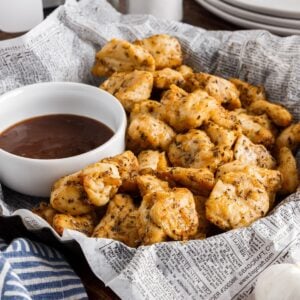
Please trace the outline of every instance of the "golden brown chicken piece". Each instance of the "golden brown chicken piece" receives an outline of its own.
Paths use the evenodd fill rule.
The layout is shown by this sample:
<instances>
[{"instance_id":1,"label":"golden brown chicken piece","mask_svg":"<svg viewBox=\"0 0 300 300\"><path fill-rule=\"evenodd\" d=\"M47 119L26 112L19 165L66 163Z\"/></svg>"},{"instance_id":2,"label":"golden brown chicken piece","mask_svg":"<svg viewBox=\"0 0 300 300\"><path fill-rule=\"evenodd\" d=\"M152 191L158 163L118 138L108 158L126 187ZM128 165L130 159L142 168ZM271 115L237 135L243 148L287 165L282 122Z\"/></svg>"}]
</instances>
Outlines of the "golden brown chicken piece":
<instances>
[{"instance_id":1,"label":"golden brown chicken piece","mask_svg":"<svg viewBox=\"0 0 300 300\"><path fill-rule=\"evenodd\" d=\"M285 127L290 125L292 121L292 116L287 109L280 105L268 102L269 101L262 100L258 100L254 102L248 107L249 111L253 113L258 115L266 113L269 117L276 125L280 126Z\"/></svg>"},{"instance_id":2,"label":"golden brown chicken piece","mask_svg":"<svg viewBox=\"0 0 300 300\"><path fill-rule=\"evenodd\" d=\"M214 185L214 174L206 168L201 168L197 169L193 168L171 167L173 168L167 168L166 170L158 171L158 177L168 182L173 186L177 186L178 185L187 188L195 194L201 195L208 196Z\"/></svg>"},{"instance_id":3,"label":"golden brown chicken piece","mask_svg":"<svg viewBox=\"0 0 300 300\"><path fill-rule=\"evenodd\" d=\"M203 131L194 129L190 129L187 133L183 134L178 134L170 145L167 153L169 159L173 166L183 167L188 168L207 168L214 173L218 166L231 160L233 155L232 151L223 147L215 146L211 141L207 134Z\"/></svg>"},{"instance_id":4,"label":"golden brown chicken piece","mask_svg":"<svg viewBox=\"0 0 300 300\"><path fill-rule=\"evenodd\" d=\"M282 183L282 177L281 173L277 170L272 170L264 168L259 167L254 165L250 165L244 162L236 160L229 163L222 165L218 170L216 174L216 179L222 178L225 174L235 172L241 172L253 177L259 181L263 185L269 196L270 202L270 207L272 207L274 202L274 197L281 187Z\"/></svg>"},{"instance_id":5,"label":"golden brown chicken piece","mask_svg":"<svg viewBox=\"0 0 300 300\"><path fill-rule=\"evenodd\" d=\"M100 222L96 227L93 233L93 237L100 238L108 238L120 241L131 247L137 247L140 242L138 234L137 219L138 213L137 209L134 204L132 199L129 195L123 194L117 194L108 204L107 212Z\"/></svg>"},{"instance_id":6,"label":"golden brown chicken piece","mask_svg":"<svg viewBox=\"0 0 300 300\"><path fill-rule=\"evenodd\" d=\"M197 128L201 126L204 122L209 120L213 111L217 109L219 105L215 99L209 96L206 92L201 90L197 90L190 94L188 94L183 90L176 86L172 85L170 89L163 96L161 100L162 106L163 116L164 120L178 132L182 132L193 128Z\"/></svg>"},{"instance_id":7,"label":"golden brown chicken piece","mask_svg":"<svg viewBox=\"0 0 300 300\"><path fill-rule=\"evenodd\" d=\"M38 215L45 220L51 225L52 225L54 216L58 213L55 209L51 207L51 205L45 202L41 202L40 204L39 202L39 206L33 208L32 211L34 213Z\"/></svg>"},{"instance_id":8,"label":"golden brown chicken piece","mask_svg":"<svg viewBox=\"0 0 300 300\"><path fill-rule=\"evenodd\" d=\"M241 161L242 162L247 163L251 165L256 165L263 168L271 169L275 168L276 162L275 160L265 147L262 145L257 145L252 143L246 136L242 135L237 139L237 140L235 144L234 151L234 158Z\"/></svg>"},{"instance_id":9,"label":"golden brown chicken piece","mask_svg":"<svg viewBox=\"0 0 300 300\"><path fill-rule=\"evenodd\" d=\"M213 143L218 146L223 147L226 149L231 149L236 140L238 136L238 132L233 130L230 130L219 125L211 121L209 121L204 127L204 129L207 134Z\"/></svg>"},{"instance_id":10,"label":"golden brown chicken piece","mask_svg":"<svg viewBox=\"0 0 300 300\"><path fill-rule=\"evenodd\" d=\"M245 113L237 113L236 116L239 121L241 125L242 131L242 133L250 139L253 143L258 144L262 144L266 147L268 148L272 147L275 142L275 137L271 131L260 124L257 120L260 116L255 116L249 115Z\"/></svg>"},{"instance_id":11,"label":"golden brown chicken piece","mask_svg":"<svg viewBox=\"0 0 300 300\"><path fill-rule=\"evenodd\" d=\"M177 71L181 73L185 80L187 78L192 74L193 74L193 69L190 67L186 65L182 65L178 67L177 66L176 71Z\"/></svg>"},{"instance_id":12,"label":"golden brown chicken piece","mask_svg":"<svg viewBox=\"0 0 300 300\"><path fill-rule=\"evenodd\" d=\"M110 163L98 162L87 167L83 170L81 176L83 184L84 189L88 195L89 200L93 205L98 206L102 206L108 203L109 201L117 192L122 183L120 175L118 169L114 164Z\"/></svg>"},{"instance_id":13,"label":"golden brown chicken piece","mask_svg":"<svg viewBox=\"0 0 300 300\"><path fill-rule=\"evenodd\" d=\"M130 151L126 151L121 154L101 160L101 162L109 163L115 165L118 169L122 183L119 189L119 191L126 192L132 192L136 190L137 186L136 182L136 178L138 174L139 168L139 163L137 157Z\"/></svg>"},{"instance_id":14,"label":"golden brown chicken piece","mask_svg":"<svg viewBox=\"0 0 300 300\"><path fill-rule=\"evenodd\" d=\"M83 187L81 177L81 171L78 172L64 177L63 177L54 183L51 193L50 199L50 203L53 208L58 211L62 213L70 214L74 216L85 214L90 212L95 208L90 203L86 192Z\"/></svg>"},{"instance_id":15,"label":"golden brown chicken piece","mask_svg":"<svg viewBox=\"0 0 300 300\"><path fill-rule=\"evenodd\" d=\"M105 45L96 55L95 63L92 69L93 75L98 76L109 76L116 72L123 72L136 70L151 71L155 71L155 63L154 59L150 53L146 50L138 45L134 45L125 40L113 39Z\"/></svg>"},{"instance_id":16,"label":"golden brown chicken piece","mask_svg":"<svg viewBox=\"0 0 300 300\"><path fill-rule=\"evenodd\" d=\"M296 191L296 190L299 185L299 173L297 167L297 163L295 157L294 157L292 152L289 148L285 147L281 147L279 151L278 158L278 169L282 175L283 180L282 185L282 189L281 187L280 193L285 194L290 194Z\"/></svg>"},{"instance_id":17,"label":"golden brown chicken piece","mask_svg":"<svg viewBox=\"0 0 300 300\"><path fill-rule=\"evenodd\" d=\"M163 89L168 89L172 84L179 85L183 84L184 80L184 79L183 75L179 72L175 70L169 68L165 68L161 70L159 70L154 72L154 82L153 86L156 88Z\"/></svg>"},{"instance_id":18,"label":"golden brown chicken piece","mask_svg":"<svg viewBox=\"0 0 300 300\"><path fill-rule=\"evenodd\" d=\"M166 157L165 152L161 152L152 150L145 150L141 152L140 152L138 156L139 168L139 173L142 174L152 174L159 170L165 170L168 166L167 158Z\"/></svg>"},{"instance_id":19,"label":"golden brown chicken piece","mask_svg":"<svg viewBox=\"0 0 300 300\"><path fill-rule=\"evenodd\" d=\"M277 149L279 149L283 147L287 147L291 149L294 152L296 150L300 143L300 121L299 123L293 124L283 130L278 137L276 141L276 145Z\"/></svg>"},{"instance_id":20,"label":"golden brown chicken piece","mask_svg":"<svg viewBox=\"0 0 300 300\"><path fill-rule=\"evenodd\" d=\"M90 237L93 232L94 228L96 224L96 220L94 215L92 214L88 214L79 216L75 216L64 214L56 214L53 219L53 227L57 232L58 234L62 235L64 230L65 229L69 229L78 231L83 233Z\"/></svg>"},{"instance_id":21,"label":"golden brown chicken piece","mask_svg":"<svg viewBox=\"0 0 300 300\"><path fill-rule=\"evenodd\" d=\"M198 217L198 226L196 234L191 238L194 239L202 239L206 238L208 232L211 225L209 221L207 220L206 215L205 204L207 200L207 198L202 196L196 195L194 195L194 197L195 205Z\"/></svg>"},{"instance_id":22,"label":"golden brown chicken piece","mask_svg":"<svg viewBox=\"0 0 300 300\"><path fill-rule=\"evenodd\" d=\"M216 124L224 128L236 131L241 131L240 124L239 120L237 119L236 114L234 111L229 111L224 108L225 107L220 106L219 107L215 107L217 108L211 112L210 120Z\"/></svg>"},{"instance_id":23,"label":"golden brown chicken piece","mask_svg":"<svg viewBox=\"0 0 300 300\"><path fill-rule=\"evenodd\" d=\"M210 195L206 203L206 216L209 221L224 230L232 229L247 226L259 218L265 216L269 209L269 196L263 185L256 179L252 176L243 172L230 172L221 177L217 182Z\"/></svg>"},{"instance_id":24,"label":"golden brown chicken piece","mask_svg":"<svg viewBox=\"0 0 300 300\"><path fill-rule=\"evenodd\" d=\"M101 84L100 88L105 90L115 96L121 103L124 107L126 111L131 111L135 103L137 103L141 101L149 98L151 94L153 83L153 74L146 71L141 71L135 70L131 72L123 72L115 73L111 76L105 81Z\"/></svg>"},{"instance_id":25,"label":"golden brown chicken piece","mask_svg":"<svg viewBox=\"0 0 300 300\"><path fill-rule=\"evenodd\" d=\"M145 196L146 194L151 193L155 191L167 191L170 189L168 183L168 182L161 180L156 177L152 175L147 174L145 175L138 176L137 181L138 186L140 191L141 196Z\"/></svg>"},{"instance_id":26,"label":"golden brown chicken piece","mask_svg":"<svg viewBox=\"0 0 300 300\"><path fill-rule=\"evenodd\" d=\"M175 136L175 133L172 128L162 121L153 117L152 115L148 114L137 114L131 121L128 127L127 132L127 148L131 150L136 153L140 151L145 149L162 150L166 150L172 141Z\"/></svg>"},{"instance_id":27,"label":"golden brown chicken piece","mask_svg":"<svg viewBox=\"0 0 300 300\"><path fill-rule=\"evenodd\" d=\"M235 85L229 81L223 78L216 76L204 73L194 73L186 79L185 88L189 91L194 91L198 89L202 89L206 91L209 95L213 97L221 103L225 105L229 109L233 109L241 107L241 104L239 98L239 92Z\"/></svg>"},{"instance_id":28,"label":"golden brown chicken piece","mask_svg":"<svg viewBox=\"0 0 300 300\"><path fill-rule=\"evenodd\" d=\"M155 118L162 120L162 106L160 102L153 100L145 100L135 103L131 111L130 116L130 121L134 118L139 114L149 114L153 116Z\"/></svg>"},{"instance_id":29,"label":"golden brown chicken piece","mask_svg":"<svg viewBox=\"0 0 300 300\"><path fill-rule=\"evenodd\" d=\"M184 188L175 188L168 192L162 191L157 191L149 195L154 199L154 203L150 210L150 216L153 222L158 226L163 229L166 234L171 238L175 240L186 240L190 237L196 234L198 226L198 219L197 212L195 206L195 202L192 193L188 189Z\"/></svg>"},{"instance_id":30,"label":"golden brown chicken piece","mask_svg":"<svg viewBox=\"0 0 300 300\"><path fill-rule=\"evenodd\" d=\"M133 43L142 47L146 50L149 51L154 58L155 62L155 67L157 71L164 68L172 68L182 65L182 55L181 46L178 40L174 37L172 37L166 34L157 34L159 35L154 35L142 40L138 40Z\"/></svg>"},{"instance_id":31,"label":"golden brown chicken piece","mask_svg":"<svg viewBox=\"0 0 300 300\"><path fill-rule=\"evenodd\" d=\"M151 208L153 207L155 199L152 195L152 193L147 193L149 194L144 195L143 199L139 208L138 211L137 223L138 233L142 245L150 245L152 244L166 241L168 237L164 230L153 222L150 216Z\"/></svg>"},{"instance_id":32,"label":"golden brown chicken piece","mask_svg":"<svg viewBox=\"0 0 300 300\"><path fill-rule=\"evenodd\" d=\"M265 89L261 86L255 86L236 78L230 78L232 79L228 79L236 86L240 93L240 99L243 107L247 107L257 100L265 100L266 98Z\"/></svg>"}]
</instances>

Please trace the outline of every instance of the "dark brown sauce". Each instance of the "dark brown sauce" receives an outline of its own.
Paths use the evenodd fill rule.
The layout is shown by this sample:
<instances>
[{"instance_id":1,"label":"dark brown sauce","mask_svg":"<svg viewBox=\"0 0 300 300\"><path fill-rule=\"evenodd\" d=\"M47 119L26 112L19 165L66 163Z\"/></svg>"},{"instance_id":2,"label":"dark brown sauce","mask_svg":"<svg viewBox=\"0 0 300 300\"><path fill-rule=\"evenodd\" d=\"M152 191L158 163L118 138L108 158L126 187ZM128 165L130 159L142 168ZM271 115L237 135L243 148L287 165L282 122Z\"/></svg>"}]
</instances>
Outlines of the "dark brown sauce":
<instances>
[{"instance_id":1,"label":"dark brown sauce","mask_svg":"<svg viewBox=\"0 0 300 300\"><path fill-rule=\"evenodd\" d=\"M114 133L111 129L99 121L86 117L68 114L59 114L55 115L46 115L24 120L14 125L3 131L0 135L0 148L6 151L19 156L38 159L51 159L64 158L81 154L96 148L110 139Z\"/></svg>"}]
</instances>

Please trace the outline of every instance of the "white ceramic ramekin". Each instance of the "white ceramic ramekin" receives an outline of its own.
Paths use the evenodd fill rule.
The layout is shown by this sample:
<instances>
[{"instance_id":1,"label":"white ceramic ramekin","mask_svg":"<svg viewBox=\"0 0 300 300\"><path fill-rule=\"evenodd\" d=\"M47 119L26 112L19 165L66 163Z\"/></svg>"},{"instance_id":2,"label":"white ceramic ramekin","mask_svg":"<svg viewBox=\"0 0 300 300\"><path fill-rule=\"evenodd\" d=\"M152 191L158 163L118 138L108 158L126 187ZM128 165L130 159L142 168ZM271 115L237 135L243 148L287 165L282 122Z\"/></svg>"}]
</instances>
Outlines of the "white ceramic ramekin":
<instances>
[{"instance_id":1,"label":"white ceramic ramekin","mask_svg":"<svg viewBox=\"0 0 300 300\"><path fill-rule=\"evenodd\" d=\"M91 151L75 156L59 159L31 159L15 155L0 149L0 182L14 190L24 194L43 197L49 197L52 183L62 176L69 174L103 158L121 153L125 148L126 114L122 106L117 99L108 93L98 88L84 84L67 82L51 82L47 83L39 83L27 86L8 92L0 97L0 133L12 125L23 120L37 116L53 114L74 114L89 117L100 121L110 127L114 132L113 137L102 145Z\"/></svg>"}]
</instances>

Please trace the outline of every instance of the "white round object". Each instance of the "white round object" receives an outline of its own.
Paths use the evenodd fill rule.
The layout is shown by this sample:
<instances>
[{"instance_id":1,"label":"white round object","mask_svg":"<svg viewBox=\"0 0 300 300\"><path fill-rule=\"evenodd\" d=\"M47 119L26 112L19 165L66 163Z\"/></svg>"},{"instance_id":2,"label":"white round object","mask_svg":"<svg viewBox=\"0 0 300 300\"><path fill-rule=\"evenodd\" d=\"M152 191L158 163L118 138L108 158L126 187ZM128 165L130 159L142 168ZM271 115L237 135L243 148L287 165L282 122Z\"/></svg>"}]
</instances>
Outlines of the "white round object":
<instances>
[{"instance_id":1,"label":"white round object","mask_svg":"<svg viewBox=\"0 0 300 300\"><path fill-rule=\"evenodd\" d=\"M88 152L75 156L58 159L34 159L21 157L10 153L0 149L0 182L14 190L27 195L44 197L48 197L50 194L51 187L55 181L61 177L77 171L89 164L93 163L105 157L116 155L124 151L125 147L126 113L118 100L110 94L98 88L80 83L62 82L49 82L47 83L39 83L19 88L5 94L0 97L0 132L19 122L33 117L52 114L71 114L89 117L104 123L114 131L114 135L104 144Z\"/></svg>"},{"instance_id":2,"label":"white round object","mask_svg":"<svg viewBox=\"0 0 300 300\"><path fill-rule=\"evenodd\" d=\"M290 28L299 29L300 27L300 20L295 19L291 19L276 17L263 14L250 11L228 4L222 1L214 0L206 0L206 2L219 9L234 16L245 19L251 21L258 22L264 24L277 26Z\"/></svg>"},{"instance_id":3,"label":"white round object","mask_svg":"<svg viewBox=\"0 0 300 300\"><path fill-rule=\"evenodd\" d=\"M148 1L140 0L127 0L127 13L132 14L150 14L163 19L179 21L181 20L183 15L182 6L183 5L182 0L146 0Z\"/></svg>"},{"instance_id":4,"label":"white round object","mask_svg":"<svg viewBox=\"0 0 300 300\"><path fill-rule=\"evenodd\" d=\"M255 300L293 300L300 299L300 266L295 264L277 264L269 267L265 270L258 276L257 281L254 292Z\"/></svg>"},{"instance_id":5,"label":"white round object","mask_svg":"<svg viewBox=\"0 0 300 300\"><path fill-rule=\"evenodd\" d=\"M7 32L21 32L30 30L38 24L43 20L43 7L42 0L0 0L0 30Z\"/></svg>"},{"instance_id":6,"label":"white round object","mask_svg":"<svg viewBox=\"0 0 300 300\"><path fill-rule=\"evenodd\" d=\"M213 6L206 1L204 0L196 0L196 1L209 11L223 19L227 21L245 28L256 29L264 29L279 35L289 35L300 34L300 28L299 30L291 28L278 27L276 26L264 24L247 20L234 16L219 9Z\"/></svg>"},{"instance_id":7,"label":"white round object","mask_svg":"<svg viewBox=\"0 0 300 300\"><path fill-rule=\"evenodd\" d=\"M250 10L261 13L269 14L269 15L282 17L293 18L300 18L300 4L299 0L249 0L225 0L225 2Z\"/></svg>"}]
</instances>

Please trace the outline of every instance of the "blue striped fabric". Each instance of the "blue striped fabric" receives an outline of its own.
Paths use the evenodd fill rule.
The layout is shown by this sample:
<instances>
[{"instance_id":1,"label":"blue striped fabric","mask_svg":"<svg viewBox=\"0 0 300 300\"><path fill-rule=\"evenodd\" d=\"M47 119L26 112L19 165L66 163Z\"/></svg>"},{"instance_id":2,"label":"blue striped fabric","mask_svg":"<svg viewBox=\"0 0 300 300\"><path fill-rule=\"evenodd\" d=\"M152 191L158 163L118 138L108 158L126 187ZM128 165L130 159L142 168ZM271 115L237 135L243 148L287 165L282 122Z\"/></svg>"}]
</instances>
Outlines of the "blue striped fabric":
<instances>
[{"instance_id":1,"label":"blue striped fabric","mask_svg":"<svg viewBox=\"0 0 300 300\"><path fill-rule=\"evenodd\" d=\"M21 238L14 240L9 246L0 238L0 299L22 300L47 299L70 299L74 300L81 299L89 299L79 278L64 259L59 252L45 245L25 239Z\"/></svg>"}]
</instances>

